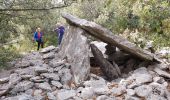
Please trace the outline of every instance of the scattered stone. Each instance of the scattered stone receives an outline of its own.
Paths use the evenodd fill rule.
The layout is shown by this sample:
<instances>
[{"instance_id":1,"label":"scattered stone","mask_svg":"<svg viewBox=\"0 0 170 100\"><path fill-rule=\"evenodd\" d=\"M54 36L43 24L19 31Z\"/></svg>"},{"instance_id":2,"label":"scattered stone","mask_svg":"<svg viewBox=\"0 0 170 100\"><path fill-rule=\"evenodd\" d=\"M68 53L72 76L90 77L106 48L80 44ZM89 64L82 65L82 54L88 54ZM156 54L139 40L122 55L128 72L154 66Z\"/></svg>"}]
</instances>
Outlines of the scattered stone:
<instances>
[{"instance_id":1,"label":"scattered stone","mask_svg":"<svg viewBox=\"0 0 170 100\"><path fill-rule=\"evenodd\" d=\"M48 100L57 100L57 99L53 93L47 93Z\"/></svg>"},{"instance_id":2,"label":"scattered stone","mask_svg":"<svg viewBox=\"0 0 170 100\"><path fill-rule=\"evenodd\" d=\"M28 67L32 64L28 61L22 61L19 67L24 68Z\"/></svg>"},{"instance_id":3,"label":"scattered stone","mask_svg":"<svg viewBox=\"0 0 170 100\"><path fill-rule=\"evenodd\" d=\"M56 72L60 71L64 66L60 66L58 67L57 67L53 70Z\"/></svg>"},{"instance_id":4,"label":"scattered stone","mask_svg":"<svg viewBox=\"0 0 170 100\"><path fill-rule=\"evenodd\" d=\"M35 91L33 89L29 89L24 92L29 95L33 95L33 91Z\"/></svg>"},{"instance_id":5,"label":"scattered stone","mask_svg":"<svg viewBox=\"0 0 170 100\"><path fill-rule=\"evenodd\" d=\"M53 60L51 61L50 61L49 65L54 68L61 66L64 64L64 60L58 61L57 62Z\"/></svg>"},{"instance_id":6,"label":"scattered stone","mask_svg":"<svg viewBox=\"0 0 170 100\"><path fill-rule=\"evenodd\" d=\"M39 52L44 53L46 53L51 51L55 49L55 47L53 46L49 46L45 48L44 48Z\"/></svg>"},{"instance_id":7,"label":"scattered stone","mask_svg":"<svg viewBox=\"0 0 170 100\"><path fill-rule=\"evenodd\" d=\"M60 89L61 88L64 86L59 82L57 81L53 81L50 83Z\"/></svg>"},{"instance_id":8,"label":"scattered stone","mask_svg":"<svg viewBox=\"0 0 170 100\"><path fill-rule=\"evenodd\" d=\"M127 95L131 96L135 95L135 91L132 89L126 89Z\"/></svg>"},{"instance_id":9,"label":"scattered stone","mask_svg":"<svg viewBox=\"0 0 170 100\"><path fill-rule=\"evenodd\" d=\"M40 75L46 78L51 79L56 81L60 80L59 75L54 73L44 73Z\"/></svg>"},{"instance_id":10,"label":"scattered stone","mask_svg":"<svg viewBox=\"0 0 170 100\"><path fill-rule=\"evenodd\" d=\"M118 87L116 88L115 86L113 89L112 87L111 93L115 96L119 96L125 93L126 92L126 88L122 87Z\"/></svg>"},{"instance_id":11,"label":"scattered stone","mask_svg":"<svg viewBox=\"0 0 170 100\"><path fill-rule=\"evenodd\" d=\"M153 81L158 83L162 84L166 81L161 77L155 77L154 76Z\"/></svg>"},{"instance_id":12,"label":"scattered stone","mask_svg":"<svg viewBox=\"0 0 170 100\"><path fill-rule=\"evenodd\" d=\"M3 84L8 82L9 81L9 77L4 77L6 78L1 78L0 80L0 84Z\"/></svg>"},{"instance_id":13,"label":"scattered stone","mask_svg":"<svg viewBox=\"0 0 170 100\"><path fill-rule=\"evenodd\" d=\"M125 98L125 100L140 100L142 99L134 96L132 96L126 95Z\"/></svg>"},{"instance_id":14,"label":"scattered stone","mask_svg":"<svg viewBox=\"0 0 170 100\"><path fill-rule=\"evenodd\" d=\"M21 78L24 80L28 80L34 76L32 75L21 75Z\"/></svg>"},{"instance_id":15,"label":"scattered stone","mask_svg":"<svg viewBox=\"0 0 170 100\"><path fill-rule=\"evenodd\" d=\"M54 52L51 52L43 55L43 59L53 59L55 56Z\"/></svg>"},{"instance_id":16,"label":"scattered stone","mask_svg":"<svg viewBox=\"0 0 170 100\"><path fill-rule=\"evenodd\" d=\"M38 88L48 91L52 91L52 89L50 85L46 82L42 83L40 83L36 84Z\"/></svg>"},{"instance_id":17,"label":"scattered stone","mask_svg":"<svg viewBox=\"0 0 170 100\"><path fill-rule=\"evenodd\" d=\"M35 70L34 65L33 67L29 67L22 69L21 68L14 71L20 75L35 75L35 72L34 68Z\"/></svg>"},{"instance_id":18,"label":"scattered stone","mask_svg":"<svg viewBox=\"0 0 170 100\"><path fill-rule=\"evenodd\" d=\"M159 74L159 75L163 77L170 78L170 74L165 71L162 70L158 68L155 68L154 71Z\"/></svg>"},{"instance_id":19,"label":"scattered stone","mask_svg":"<svg viewBox=\"0 0 170 100\"><path fill-rule=\"evenodd\" d=\"M116 100L116 98L112 98L105 95L100 95L102 96L99 96L95 99L98 100Z\"/></svg>"},{"instance_id":20,"label":"scattered stone","mask_svg":"<svg viewBox=\"0 0 170 100\"><path fill-rule=\"evenodd\" d=\"M131 77L132 77L133 81L134 79L137 84L142 84L150 82L152 82L152 77L149 73L145 67L141 67L141 68L136 69L133 73Z\"/></svg>"},{"instance_id":21,"label":"scattered stone","mask_svg":"<svg viewBox=\"0 0 170 100\"><path fill-rule=\"evenodd\" d=\"M37 77L33 77L30 79L32 82L39 83L44 82L43 78L42 80L40 76L35 76Z\"/></svg>"},{"instance_id":22,"label":"scattered stone","mask_svg":"<svg viewBox=\"0 0 170 100\"><path fill-rule=\"evenodd\" d=\"M10 75L9 80L9 84L19 83L19 82L21 79L20 75L16 74L18 73L14 73Z\"/></svg>"},{"instance_id":23,"label":"scattered stone","mask_svg":"<svg viewBox=\"0 0 170 100\"><path fill-rule=\"evenodd\" d=\"M150 86L146 85L141 85L143 86L140 86L136 88L135 89L136 94L140 97L145 97L145 98L150 94L152 93L152 88Z\"/></svg>"},{"instance_id":24,"label":"scattered stone","mask_svg":"<svg viewBox=\"0 0 170 100\"><path fill-rule=\"evenodd\" d=\"M41 95L43 91L40 89L36 89L38 90L34 90L33 95L36 96Z\"/></svg>"},{"instance_id":25,"label":"scattered stone","mask_svg":"<svg viewBox=\"0 0 170 100\"><path fill-rule=\"evenodd\" d=\"M48 72L48 69L45 67L40 67L36 66L35 68L35 72L40 73L44 73Z\"/></svg>"},{"instance_id":26,"label":"scattered stone","mask_svg":"<svg viewBox=\"0 0 170 100\"><path fill-rule=\"evenodd\" d=\"M64 91L59 91L57 95L58 100L67 100L75 96L76 95L76 91L74 90L62 90Z\"/></svg>"},{"instance_id":27,"label":"scattered stone","mask_svg":"<svg viewBox=\"0 0 170 100\"><path fill-rule=\"evenodd\" d=\"M19 92L23 92L33 87L34 84L32 82L28 81L24 81L19 83L11 90L12 95L13 94L15 94Z\"/></svg>"},{"instance_id":28,"label":"scattered stone","mask_svg":"<svg viewBox=\"0 0 170 100\"><path fill-rule=\"evenodd\" d=\"M95 94L92 87L86 87L88 88L84 88L81 92L80 98L81 97L84 99L92 99Z\"/></svg>"}]
</instances>

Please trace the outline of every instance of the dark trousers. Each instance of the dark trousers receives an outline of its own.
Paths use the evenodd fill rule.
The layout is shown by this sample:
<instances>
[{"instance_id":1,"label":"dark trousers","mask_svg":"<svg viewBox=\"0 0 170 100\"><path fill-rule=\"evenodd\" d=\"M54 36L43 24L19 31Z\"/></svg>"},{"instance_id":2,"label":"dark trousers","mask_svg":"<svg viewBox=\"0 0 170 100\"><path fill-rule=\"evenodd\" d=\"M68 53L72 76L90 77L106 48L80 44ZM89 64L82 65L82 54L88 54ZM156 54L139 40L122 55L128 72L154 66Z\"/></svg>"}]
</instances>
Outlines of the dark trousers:
<instances>
[{"instance_id":1,"label":"dark trousers","mask_svg":"<svg viewBox=\"0 0 170 100\"><path fill-rule=\"evenodd\" d=\"M43 48L44 44L42 40L40 39L41 40L37 40L38 45L37 50L39 50L41 44L41 48Z\"/></svg>"},{"instance_id":2,"label":"dark trousers","mask_svg":"<svg viewBox=\"0 0 170 100\"><path fill-rule=\"evenodd\" d=\"M63 33L59 33L58 36L58 45L60 45L62 41L63 36L64 34Z\"/></svg>"}]
</instances>

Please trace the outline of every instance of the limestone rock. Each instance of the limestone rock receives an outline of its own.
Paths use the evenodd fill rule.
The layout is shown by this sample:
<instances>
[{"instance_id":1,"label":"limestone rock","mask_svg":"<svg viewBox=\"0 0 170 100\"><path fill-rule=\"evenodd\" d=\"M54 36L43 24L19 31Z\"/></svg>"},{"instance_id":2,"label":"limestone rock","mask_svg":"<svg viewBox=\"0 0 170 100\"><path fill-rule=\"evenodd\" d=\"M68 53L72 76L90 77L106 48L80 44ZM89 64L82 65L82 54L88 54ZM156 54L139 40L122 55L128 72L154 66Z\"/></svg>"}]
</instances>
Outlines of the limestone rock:
<instances>
[{"instance_id":1,"label":"limestone rock","mask_svg":"<svg viewBox=\"0 0 170 100\"><path fill-rule=\"evenodd\" d=\"M52 93L47 93L48 100L57 100L57 97Z\"/></svg>"},{"instance_id":2,"label":"limestone rock","mask_svg":"<svg viewBox=\"0 0 170 100\"><path fill-rule=\"evenodd\" d=\"M153 78L154 82L156 82L162 84L166 81L161 77L155 77Z\"/></svg>"},{"instance_id":3,"label":"limestone rock","mask_svg":"<svg viewBox=\"0 0 170 100\"><path fill-rule=\"evenodd\" d=\"M133 81L134 79L137 84L141 84L145 83L152 82L152 76L147 70L145 67L141 67L141 68L136 69L133 73L131 77L132 77Z\"/></svg>"},{"instance_id":4,"label":"limestone rock","mask_svg":"<svg viewBox=\"0 0 170 100\"><path fill-rule=\"evenodd\" d=\"M19 67L24 68L28 67L32 64L28 61L22 61L19 66Z\"/></svg>"},{"instance_id":5,"label":"limestone rock","mask_svg":"<svg viewBox=\"0 0 170 100\"><path fill-rule=\"evenodd\" d=\"M39 66L41 67L37 66L35 68L35 72L40 73L44 73L48 72L48 69L45 67L43 67Z\"/></svg>"},{"instance_id":6,"label":"limestone rock","mask_svg":"<svg viewBox=\"0 0 170 100\"><path fill-rule=\"evenodd\" d=\"M73 79L77 85L81 83L88 78L90 71L90 67L89 50L89 44L87 40L87 37L84 36L85 31L84 31L80 28L78 28L74 26L69 26L68 28L67 26L67 31L65 32L63 40L61 44L61 48L59 52L59 58L65 58L67 61L71 66L71 70L73 74Z\"/></svg>"},{"instance_id":7,"label":"limestone rock","mask_svg":"<svg viewBox=\"0 0 170 100\"><path fill-rule=\"evenodd\" d=\"M116 88L112 88L112 90L111 91L114 96L119 96L125 93L126 92L126 88L122 87L118 87Z\"/></svg>"},{"instance_id":8,"label":"limestone rock","mask_svg":"<svg viewBox=\"0 0 170 100\"><path fill-rule=\"evenodd\" d=\"M41 52L42 53L46 53L51 51L55 49L55 47L53 46L49 46L47 47L42 49Z\"/></svg>"},{"instance_id":9,"label":"limestone rock","mask_svg":"<svg viewBox=\"0 0 170 100\"><path fill-rule=\"evenodd\" d=\"M35 83L38 83L46 81L40 78L42 77L39 76L35 76L37 77L32 77L30 80Z\"/></svg>"},{"instance_id":10,"label":"limestone rock","mask_svg":"<svg viewBox=\"0 0 170 100\"><path fill-rule=\"evenodd\" d=\"M163 77L170 78L170 74L165 71L162 70L158 68L155 68L154 71L159 74L159 75Z\"/></svg>"},{"instance_id":11,"label":"limestone rock","mask_svg":"<svg viewBox=\"0 0 170 100\"><path fill-rule=\"evenodd\" d=\"M40 75L49 79L55 80L56 81L60 80L59 75L54 73L44 73Z\"/></svg>"},{"instance_id":12,"label":"limestone rock","mask_svg":"<svg viewBox=\"0 0 170 100\"><path fill-rule=\"evenodd\" d=\"M21 78L24 80L28 80L34 76L32 75L21 75Z\"/></svg>"},{"instance_id":13,"label":"limestone rock","mask_svg":"<svg viewBox=\"0 0 170 100\"><path fill-rule=\"evenodd\" d=\"M74 90L65 90L63 91L59 91L57 95L58 100L66 100L70 99L70 98L75 96L76 95L76 91Z\"/></svg>"},{"instance_id":14,"label":"limestone rock","mask_svg":"<svg viewBox=\"0 0 170 100\"><path fill-rule=\"evenodd\" d=\"M86 87L88 88L84 88L81 93L80 97L84 99L92 99L95 94L92 87Z\"/></svg>"},{"instance_id":15,"label":"limestone rock","mask_svg":"<svg viewBox=\"0 0 170 100\"><path fill-rule=\"evenodd\" d=\"M24 91L29 89L33 87L34 84L32 82L28 81L24 81L19 83L12 89L11 93L14 94L18 93L19 92L24 92Z\"/></svg>"},{"instance_id":16,"label":"limestone rock","mask_svg":"<svg viewBox=\"0 0 170 100\"><path fill-rule=\"evenodd\" d=\"M53 90L52 89L50 85L46 82L42 83L36 84L37 87L44 90L49 91Z\"/></svg>"},{"instance_id":17,"label":"limestone rock","mask_svg":"<svg viewBox=\"0 0 170 100\"><path fill-rule=\"evenodd\" d=\"M21 79L20 75L16 74L18 73L14 73L10 75L9 80L9 84L19 83L19 82Z\"/></svg>"},{"instance_id":18,"label":"limestone rock","mask_svg":"<svg viewBox=\"0 0 170 100\"><path fill-rule=\"evenodd\" d=\"M55 68L63 65L64 64L64 60L59 61L51 60L49 64L51 67Z\"/></svg>"},{"instance_id":19,"label":"limestone rock","mask_svg":"<svg viewBox=\"0 0 170 100\"><path fill-rule=\"evenodd\" d=\"M95 99L98 100L116 100L116 98L112 98L105 95L100 95L102 96L99 96Z\"/></svg>"},{"instance_id":20,"label":"limestone rock","mask_svg":"<svg viewBox=\"0 0 170 100\"><path fill-rule=\"evenodd\" d=\"M140 97L145 97L146 98L150 93L151 95L152 89L151 87L146 85L141 85L143 86L140 86L136 88L135 89L136 94Z\"/></svg>"},{"instance_id":21,"label":"limestone rock","mask_svg":"<svg viewBox=\"0 0 170 100\"><path fill-rule=\"evenodd\" d=\"M132 96L135 95L135 91L132 89L126 89L127 95L128 95Z\"/></svg>"},{"instance_id":22,"label":"limestone rock","mask_svg":"<svg viewBox=\"0 0 170 100\"><path fill-rule=\"evenodd\" d=\"M43 55L43 59L53 59L55 56L54 52L51 52Z\"/></svg>"},{"instance_id":23,"label":"limestone rock","mask_svg":"<svg viewBox=\"0 0 170 100\"><path fill-rule=\"evenodd\" d=\"M63 86L60 82L56 81L53 81L50 83L58 88L62 88Z\"/></svg>"},{"instance_id":24,"label":"limestone rock","mask_svg":"<svg viewBox=\"0 0 170 100\"><path fill-rule=\"evenodd\" d=\"M9 77L4 77L6 78L1 78L0 80L0 84L3 84L8 82L9 81Z\"/></svg>"}]
</instances>

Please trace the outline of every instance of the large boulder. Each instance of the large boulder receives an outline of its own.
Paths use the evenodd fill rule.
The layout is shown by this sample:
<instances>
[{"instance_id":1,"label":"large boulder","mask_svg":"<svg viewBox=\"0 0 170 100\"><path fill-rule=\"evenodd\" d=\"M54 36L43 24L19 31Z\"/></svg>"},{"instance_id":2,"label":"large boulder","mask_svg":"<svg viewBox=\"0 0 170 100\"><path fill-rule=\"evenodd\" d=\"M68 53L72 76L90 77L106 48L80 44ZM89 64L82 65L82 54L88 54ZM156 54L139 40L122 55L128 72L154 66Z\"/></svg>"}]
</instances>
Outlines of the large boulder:
<instances>
[{"instance_id":1,"label":"large boulder","mask_svg":"<svg viewBox=\"0 0 170 100\"><path fill-rule=\"evenodd\" d=\"M76 84L78 84L87 79L90 71L90 67L89 50L89 44L87 40L87 37L84 36L85 31L77 27L73 26L68 26L68 27L64 35L63 39L59 53L59 58L61 55L61 58L65 58L67 61L71 66L71 70L74 77L74 80Z\"/></svg>"}]
</instances>

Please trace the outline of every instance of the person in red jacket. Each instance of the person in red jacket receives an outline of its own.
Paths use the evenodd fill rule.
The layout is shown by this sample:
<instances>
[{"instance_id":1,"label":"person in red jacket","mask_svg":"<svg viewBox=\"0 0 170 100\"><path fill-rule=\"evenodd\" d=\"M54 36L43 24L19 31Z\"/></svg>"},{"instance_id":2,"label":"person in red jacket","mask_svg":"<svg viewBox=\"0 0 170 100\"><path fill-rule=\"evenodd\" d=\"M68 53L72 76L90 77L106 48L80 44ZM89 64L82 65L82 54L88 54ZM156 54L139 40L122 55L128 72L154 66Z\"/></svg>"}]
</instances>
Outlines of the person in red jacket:
<instances>
[{"instance_id":1,"label":"person in red jacket","mask_svg":"<svg viewBox=\"0 0 170 100\"><path fill-rule=\"evenodd\" d=\"M41 28L37 28L36 32L34 32L34 36L33 40L37 42L38 44L37 50L39 50L40 46L40 44L43 49L43 45L44 45L42 37L43 37L43 33L41 32Z\"/></svg>"}]
</instances>

